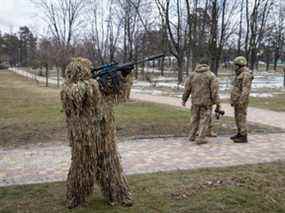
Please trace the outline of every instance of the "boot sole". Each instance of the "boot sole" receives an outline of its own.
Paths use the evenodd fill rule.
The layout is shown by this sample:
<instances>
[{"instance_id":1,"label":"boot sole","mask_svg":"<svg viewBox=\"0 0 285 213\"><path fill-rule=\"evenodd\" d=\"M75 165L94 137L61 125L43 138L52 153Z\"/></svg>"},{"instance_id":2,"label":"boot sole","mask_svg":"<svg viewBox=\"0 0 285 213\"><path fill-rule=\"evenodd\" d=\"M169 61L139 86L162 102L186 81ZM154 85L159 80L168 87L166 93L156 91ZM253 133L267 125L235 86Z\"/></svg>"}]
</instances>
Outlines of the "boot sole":
<instances>
[{"instance_id":1,"label":"boot sole","mask_svg":"<svg viewBox=\"0 0 285 213\"><path fill-rule=\"evenodd\" d=\"M245 141L233 140L234 143L248 143L248 141Z\"/></svg>"}]
</instances>

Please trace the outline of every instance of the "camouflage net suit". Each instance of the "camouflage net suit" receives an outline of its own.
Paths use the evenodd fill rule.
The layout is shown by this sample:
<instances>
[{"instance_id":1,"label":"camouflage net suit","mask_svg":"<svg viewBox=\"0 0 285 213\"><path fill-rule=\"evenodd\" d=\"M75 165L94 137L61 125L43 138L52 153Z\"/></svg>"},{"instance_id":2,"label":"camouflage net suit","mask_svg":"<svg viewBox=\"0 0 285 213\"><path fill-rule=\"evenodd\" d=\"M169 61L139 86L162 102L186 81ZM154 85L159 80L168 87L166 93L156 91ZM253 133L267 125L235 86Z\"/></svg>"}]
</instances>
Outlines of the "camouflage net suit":
<instances>
[{"instance_id":1,"label":"camouflage net suit","mask_svg":"<svg viewBox=\"0 0 285 213\"><path fill-rule=\"evenodd\" d=\"M251 71L246 67L244 66L237 70L237 74L233 82L233 88L231 94L231 104L234 108L235 120L237 126L238 134L246 136L247 134L246 120L247 114L247 109L249 101L249 97L251 89L252 79L253 81L253 75Z\"/></svg>"},{"instance_id":2,"label":"camouflage net suit","mask_svg":"<svg viewBox=\"0 0 285 213\"><path fill-rule=\"evenodd\" d=\"M121 102L128 102L126 101L130 100L131 89L133 84L133 75L131 72L124 80L123 88L122 89L120 93L117 98L118 98L118 102L120 103Z\"/></svg>"},{"instance_id":3,"label":"camouflage net suit","mask_svg":"<svg viewBox=\"0 0 285 213\"><path fill-rule=\"evenodd\" d=\"M219 84L217 79L215 75L210 70L209 66L205 64L200 64L202 65L198 65L193 73L191 73L185 84L185 90L182 99L183 103L186 103L190 95L191 95L192 100L191 113L192 111L190 133L189 137L190 141L194 141L196 139L196 135L198 132L198 137L196 141L198 144L206 142L205 138L208 132L210 122L212 113L212 106L215 104L220 104L220 98L218 92L219 88Z\"/></svg>"},{"instance_id":4,"label":"camouflage net suit","mask_svg":"<svg viewBox=\"0 0 285 213\"><path fill-rule=\"evenodd\" d=\"M61 98L65 112L68 132L68 138L70 142L71 150L71 164L67 179L67 204L69 208L74 208L84 203L88 195L93 191L95 182L97 182L101 188L104 196L110 204L120 204L131 205L131 199L126 178L122 170L115 140L115 130L113 109L112 109L114 97L110 95L105 95L101 92L97 81L92 79L90 71L91 64L89 60L81 58L75 58L68 66L66 70L66 78L63 89L61 92Z\"/></svg>"}]
</instances>

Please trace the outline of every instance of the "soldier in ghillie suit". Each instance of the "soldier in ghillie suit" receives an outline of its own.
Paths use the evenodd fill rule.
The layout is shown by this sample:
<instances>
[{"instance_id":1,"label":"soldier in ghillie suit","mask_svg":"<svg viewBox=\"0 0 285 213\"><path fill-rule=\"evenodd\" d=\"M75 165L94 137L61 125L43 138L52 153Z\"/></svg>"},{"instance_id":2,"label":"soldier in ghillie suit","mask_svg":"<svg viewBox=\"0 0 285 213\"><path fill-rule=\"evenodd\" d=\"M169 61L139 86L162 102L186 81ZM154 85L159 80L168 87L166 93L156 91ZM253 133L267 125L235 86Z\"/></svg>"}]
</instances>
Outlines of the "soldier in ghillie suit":
<instances>
[{"instance_id":1,"label":"soldier in ghillie suit","mask_svg":"<svg viewBox=\"0 0 285 213\"><path fill-rule=\"evenodd\" d=\"M247 128L246 124L247 110L251 88L252 81L254 77L253 76L252 72L247 67L247 61L245 57L241 56L238 57L234 59L235 71L236 74L233 83L233 88L231 94L231 104L234 108L235 122L236 122L237 130L237 134L231 137L232 140L237 143L246 143L248 142L247 135Z\"/></svg>"},{"instance_id":2,"label":"soldier in ghillie suit","mask_svg":"<svg viewBox=\"0 0 285 213\"><path fill-rule=\"evenodd\" d=\"M131 72L124 80L123 86L121 91L119 95L118 96L118 103L126 102L130 100L131 89L133 84L133 75Z\"/></svg>"},{"instance_id":3,"label":"soldier in ghillie suit","mask_svg":"<svg viewBox=\"0 0 285 213\"><path fill-rule=\"evenodd\" d=\"M61 98L66 118L68 133L71 149L71 164L67 179L67 204L69 208L74 208L83 204L86 200L88 195L92 193L96 181L101 188L104 196L109 203L113 204L131 205L132 203L126 178L122 170L115 140L115 130L113 110L112 108L114 99L114 95L112 92L112 86L110 83L109 88L101 88L97 80L92 79L90 70L91 64L89 60L82 58L74 58L68 66L66 70L66 77L63 89L61 92ZM123 79L125 77L118 73Z\"/></svg>"},{"instance_id":4,"label":"soldier in ghillie suit","mask_svg":"<svg viewBox=\"0 0 285 213\"><path fill-rule=\"evenodd\" d=\"M218 108L220 104L220 99L218 91L219 89L219 84L217 79L214 73L212 73L208 65L207 60L202 60L197 66L194 72L191 73L185 84L185 90L182 99L182 103L184 107L190 95L192 100L191 113L191 123L189 139L190 141L194 141L198 144L202 144L207 143L206 136L209 130L209 125L211 117L212 112L212 106L216 104ZM195 137L198 132L198 138Z\"/></svg>"},{"instance_id":5,"label":"soldier in ghillie suit","mask_svg":"<svg viewBox=\"0 0 285 213\"><path fill-rule=\"evenodd\" d=\"M134 79L132 74L130 74L127 76L126 83L126 89L125 96L125 100L130 100L131 90L133 83Z\"/></svg>"}]
</instances>

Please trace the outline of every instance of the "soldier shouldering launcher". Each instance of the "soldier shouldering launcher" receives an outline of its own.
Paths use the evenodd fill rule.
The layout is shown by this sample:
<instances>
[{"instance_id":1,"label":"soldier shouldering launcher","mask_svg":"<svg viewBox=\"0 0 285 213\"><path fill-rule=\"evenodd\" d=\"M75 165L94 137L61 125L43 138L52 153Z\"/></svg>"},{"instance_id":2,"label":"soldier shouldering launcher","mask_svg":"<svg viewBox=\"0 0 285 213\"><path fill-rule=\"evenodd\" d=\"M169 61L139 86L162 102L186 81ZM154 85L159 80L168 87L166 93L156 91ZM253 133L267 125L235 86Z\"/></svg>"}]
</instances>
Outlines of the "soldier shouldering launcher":
<instances>
[{"instance_id":1,"label":"soldier shouldering launcher","mask_svg":"<svg viewBox=\"0 0 285 213\"><path fill-rule=\"evenodd\" d=\"M234 109L235 120L237 128L237 134L231 137L232 140L236 143L248 143L247 132L246 120L247 114L247 110L251 88L253 77L254 79L252 72L247 67L247 61L245 57L241 56L240 56L234 59L235 71L235 78L233 82L233 88L231 94L231 106L235 108Z\"/></svg>"},{"instance_id":2,"label":"soldier shouldering launcher","mask_svg":"<svg viewBox=\"0 0 285 213\"><path fill-rule=\"evenodd\" d=\"M212 106L217 105L216 111L220 113L220 99L218 91L219 89L219 84L215 74L210 71L207 60L201 60L200 64L198 64L194 72L191 73L185 84L185 90L182 99L182 103L184 107L190 95L192 100L191 111L191 123L189 139L190 141L194 141L198 144L202 144L207 143L206 136L209 129L209 124L211 117ZM198 133L198 136L195 135Z\"/></svg>"},{"instance_id":3,"label":"soldier shouldering launcher","mask_svg":"<svg viewBox=\"0 0 285 213\"><path fill-rule=\"evenodd\" d=\"M61 97L66 117L68 136L71 148L71 164L67 179L67 207L74 208L83 204L94 189L94 184L97 183L101 188L104 197L111 205L118 204L129 206L132 205L132 200L129 192L129 188L120 161L115 140L115 131L114 116L112 107L115 99L115 93L121 90L121 83L131 70L124 70L121 72L116 72L110 79L106 76L104 86L98 80L92 79L91 70L91 64L89 60L81 58L74 58L68 66L66 70L66 77L63 89L61 92Z\"/></svg>"}]
</instances>

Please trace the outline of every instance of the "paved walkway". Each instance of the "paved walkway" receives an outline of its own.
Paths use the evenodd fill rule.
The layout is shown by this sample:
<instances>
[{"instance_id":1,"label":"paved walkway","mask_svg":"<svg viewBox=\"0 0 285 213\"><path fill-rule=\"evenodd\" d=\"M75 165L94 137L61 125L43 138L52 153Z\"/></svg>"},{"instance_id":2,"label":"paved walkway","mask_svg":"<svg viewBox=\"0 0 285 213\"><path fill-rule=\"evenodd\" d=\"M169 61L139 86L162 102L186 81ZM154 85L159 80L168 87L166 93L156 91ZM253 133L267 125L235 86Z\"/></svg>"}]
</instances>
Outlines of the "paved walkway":
<instances>
[{"instance_id":1,"label":"paved walkway","mask_svg":"<svg viewBox=\"0 0 285 213\"><path fill-rule=\"evenodd\" d=\"M277 127L285 129L285 113L266 110L250 107L248 110L248 120L254 122ZM167 104L179 107L183 107L181 105L181 100L177 98L173 97L162 96L158 96L143 94L133 93L132 98L143 101L147 101L156 103L160 103ZM26 77L32 79L34 79L40 82L45 82L46 78L35 75L23 70L21 70L14 68L10 68L10 70L18 74ZM233 116L233 111L232 107L228 104L223 104L222 106L223 108L226 112L227 116ZM53 84L57 84L57 81L53 79L49 79L49 83ZM189 104L188 102L188 106L189 108Z\"/></svg>"},{"instance_id":2,"label":"paved walkway","mask_svg":"<svg viewBox=\"0 0 285 213\"><path fill-rule=\"evenodd\" d=\"M280 160L285 160L285 134L273 134L269 135L254 135L249 138L251 142L247 144L234 144L227 138L212 139L209 144L198 146L190 142L185 138L170 138L164 139L127 141L119 144L119 150L122 157L123 167L127 174L135 174L175 170L179 169L184 170L209 167L221 167L268 162ZM58 181L63 181L66 177L70 162L70 149L67 145L45 146L37 146L8 150L0 150L0 186L14 185L36 183Z\"/></svg>"},{"instance_id":3,"label":"paved walkway","mask_svg":"<svg viewBox=\"0 0 285 213\"><path fill-rule=\"evenodd\" d=\"M248 107L248 114L247 119L252 122L268 125L285 129L285 113L283 112L277 112L269 110L260 109L252 107ZM180 99L175 97L157 96L141 94L132 94L131 98L142 101L145 101L157 103L167 104L178 107L182 107L181 105L181 101ZM226 111L226 115L229 116L233 117L234 116L233 112L233 108L228 104L222 104L222 108ZM187 106L190 109L190 105L188 101Z\"/></svg>"},{"instance_id":4,"label":"paved walkway","mask_svg":"<svg viewBox=\"0 0 285 213\"><path fill-rule=\"evenodd\" d=\"M220 167L270 162L278 160L285 160L285 133L280 134L254 135L249 136L250 143L246 144L233 144L228 138L222 137L211 139L210 143L205 145L199 146L189 142L184 138L150 139L127 141L119 144L119 151L122 157L123 167L127 174L132 174L147 173L161 171L168 171L180 169L186 170L209 167ZM0 186L59 181L65 180L70 161L70 149L66 144L60 145L36 145L32 146L6 150L0 149ZM248 120L285 129L285 113L281 113L265 110L253 108L249 108ZM140 100L166 104L181 107L181 102L178 98L147 95L135 94L132 98ZM223 108L229 117L233 115L232 109L228 104L224 104Z\"/></svg>"},{"instance_id":5,"label":"paved walkway","mask_svg":"<svg viewBox=\"0 0 285 213\"><path fill-rule=\"evenodd\" d=\"M46 77L39 76L30 72L26 71L22 69L14 68L9 68L9 70L17 74L25 77L29 79L35 80L41 83L46 83ZM48 83L51 84L55 85L60 84L60 86L63 82L61 78L58 83L57 79L53 78L48 78Z\"/></svg>"}]
</instances>

